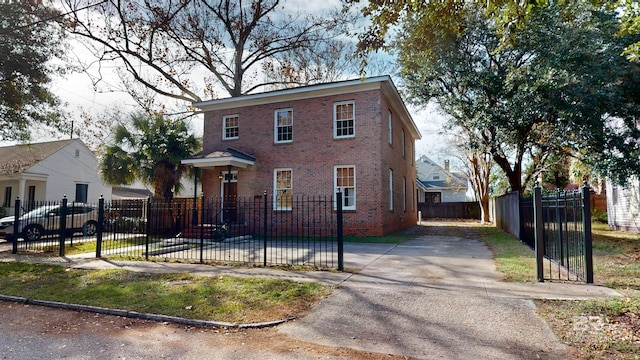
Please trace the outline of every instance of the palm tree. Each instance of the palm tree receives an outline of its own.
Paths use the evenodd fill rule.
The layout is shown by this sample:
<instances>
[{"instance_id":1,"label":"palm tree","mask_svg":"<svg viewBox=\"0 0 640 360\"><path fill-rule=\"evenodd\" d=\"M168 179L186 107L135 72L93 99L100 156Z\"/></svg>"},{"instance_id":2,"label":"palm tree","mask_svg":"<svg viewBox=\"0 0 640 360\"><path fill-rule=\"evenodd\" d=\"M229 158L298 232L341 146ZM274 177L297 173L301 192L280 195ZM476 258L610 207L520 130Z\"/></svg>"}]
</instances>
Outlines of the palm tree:
<instances>
[{"instance_id":1,"label":"palm tree","mask_svg":"<svg viewBox=\"0 0 640 360\"><path fill-rule=\"evenodd\" d=\"M167 199L172 198L173 191L179 189L181 179L187 168L180 161L191 156L200 149L200 144L196 138L188 133L188 127L185 121L168 118L159 113L155 114L135 113L130 118L128 126L119 124L114 127L114 134L113 143L107 146L100 162L100 167L104 180L111 185L128 185L137 180L152 186L155 196Z\"/></svg>"}]
</instances>

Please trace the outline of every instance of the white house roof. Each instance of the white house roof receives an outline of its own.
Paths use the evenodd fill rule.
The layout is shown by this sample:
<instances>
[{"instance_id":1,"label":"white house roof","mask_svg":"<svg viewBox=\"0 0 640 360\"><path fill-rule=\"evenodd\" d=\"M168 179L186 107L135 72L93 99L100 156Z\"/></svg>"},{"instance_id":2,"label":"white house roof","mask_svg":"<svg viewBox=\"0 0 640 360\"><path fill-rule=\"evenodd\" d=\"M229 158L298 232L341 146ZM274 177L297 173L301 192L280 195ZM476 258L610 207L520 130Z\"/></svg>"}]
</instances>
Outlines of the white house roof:
<instances>
[{"instance_id":1,"label":"white house roof","mask_svg":"<svg viewBox=\"0 0 640 360\"><path fill-rule=\"evenodd\" d=\"M0 147L0 174L4 175L22 173L34 165L52 155L72 143L80 140L76 139L63 140L30 144L23 144L10 146Z\"/></svg>"},{"instance_id":2,"label":"white house roof","mask_svg":"<svg viewBox=\"0 0 640 360\"><path fill-rule=\"evenodd\" d=\"M467 181L463 174L460 173L450 172L427 157L423 155L418 160L416 163L416 172L418 183L418 187L424 190L433 189L443 190L444 189L459 189L468 187ZM439 174L438 178L434 180L434 174Z\"/></svg>"},{"instance_id":3,"label":"white house roof","mask_svg":"<svg viewBox=\"0 0 640 360\"><path fill-rule=\"evenodd\" d=\"M420 139L421 135L402 99L390 76L379 76L370 78L341 81L266 92L246 95L236 97L217 99L193 103L194 107L198 108L204 111L219 110L273 103L277 102L297 100L362 91L380 89L389 100L395 114L398 114L401 120L405 123L415 139Z\"/></svg>"}]
</instances>

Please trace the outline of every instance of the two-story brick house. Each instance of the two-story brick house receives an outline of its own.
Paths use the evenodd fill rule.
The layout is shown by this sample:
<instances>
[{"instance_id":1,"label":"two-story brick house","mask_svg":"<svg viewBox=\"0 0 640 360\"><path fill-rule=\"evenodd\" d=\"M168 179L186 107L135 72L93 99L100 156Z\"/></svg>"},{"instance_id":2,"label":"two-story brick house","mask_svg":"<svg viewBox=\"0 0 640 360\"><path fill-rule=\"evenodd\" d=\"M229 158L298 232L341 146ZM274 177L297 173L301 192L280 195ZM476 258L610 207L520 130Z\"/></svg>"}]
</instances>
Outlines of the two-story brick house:
<instances>
[{"instance_id":1,"label":"two-story brick house","mask_svg":"<svg viewBox=\"0 0 640 360\"><path fill-rule=\"evenodd\" d=\"M236 197L261 195L266 191L272 197L276 211L290 211L293 205L292 199L298 196L334 195L339 190L343 193L345 234L380 235L399 230L416 224L416 171L414 143L421 136L390 77L384 76L360 80L344 81L200 102L193 105L204 111L204 124L203 155L182 161L201 169L204 196Z\"/></svg>"}]
</instances>

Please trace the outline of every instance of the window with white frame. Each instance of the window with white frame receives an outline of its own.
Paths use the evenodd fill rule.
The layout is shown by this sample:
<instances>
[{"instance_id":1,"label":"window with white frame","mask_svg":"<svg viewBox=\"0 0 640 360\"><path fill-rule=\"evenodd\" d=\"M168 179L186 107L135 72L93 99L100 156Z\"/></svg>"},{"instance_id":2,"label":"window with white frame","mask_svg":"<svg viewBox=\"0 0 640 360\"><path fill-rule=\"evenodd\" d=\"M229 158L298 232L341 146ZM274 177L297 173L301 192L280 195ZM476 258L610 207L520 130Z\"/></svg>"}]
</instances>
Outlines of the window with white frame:
<instances>
[{"instance_id":1,"label":"window with white frame","mask_svg":"<svg viewBox=\"0 0 640 360\"><path fill-rule=\"evenodd\" d=\"M388 140L390 145L394 144L393 143L393 132L392 117L392 113L390 110L388 113Z\"/></svg>"},{"instance_id":2,"label":"window with white frame","mask_svg":"<svg viewBox=\"0 0 640 360\"><path fill-rule=\"evenodd\" d=\"M223 129L222 133L223 135L223 140L230 140L239 138L239 119L238 115L228 115L223 117Z\"/></svg>"},{"instance_id":3,"label":"window with white frame","mask_svg":"<svg viewBox=\"0 0 640 360\"><path fill-rule=\"evenodd\" d=\"M391 169L389 169L389 210L392 211L394 210L393 188L393 170Z\"/></svg>"},{"instance_id":4,"label":"window with white frame","mask_svg":"<svg viewBox=\"0 0 640 360\"><path fill-rule=\"evenodd\" d=\"M405 130L403 129L402 128L401 137L402 155L404 159L406 157L405 140Z\"/></svg>"},{"instance_id":5,"label":"window with white frame","mask_svg":"<svg viewBox=\"0 0 640 360\"><path fill-rule=\"evenodd\" d=\"M411 164L413 165L415 162L415 144L412 140L412 142L410 142L411 146Z\"/></svg>"},{"instance_id":6,"label":"window with white frame","mask_svg":"<svg viewBox=\"0 0 640 360\"><path fill-rule=\"evenodd\" d=\"M341 192L343 201L343 210L356 210L356 183L355 166L336 166L334 169L334 185L336 192Z\"/></svg>"},{"instance_id":7,"label":"window with white frame","mask_svg":"<svg viewBox=\"0 0 640 360\"><path fill-rule=\"evenodd\" d=\"M274 169L274 210L292 210L292 169Z\"/></svg>"},{"instance_id":8,"label":"window with white frame","mask_svg":"<svg viewBox=\"0 0 640 360\"><path fill-rule=\"evenodd\" d=\"M293 109L281 109L275 111L274 116L274 143L289 143L293 141Z\"/></svg>"},{"instance_id":9,"label":"window with white frame","mask_svg":"<svg viewBox=\"0 0 640 360\"><path fill-rule=\"evenodd\" d=\"M402 187L403 195L403 211L406 212L407 208L407 194L406 189L407 191L406 182L406 177L403 176L403 189Z\"/></svg>"},{"instance_id":10,"label":"window with white frame","mask_svg":"<svg viewBox=\"0 0 640 360\"><path fill-rule=\"evenodd\" d=\"M349 138L355 136L355 107L353 101L348 101L346 102L334 103L334 138Z\"/></svg>"}]
</instances>

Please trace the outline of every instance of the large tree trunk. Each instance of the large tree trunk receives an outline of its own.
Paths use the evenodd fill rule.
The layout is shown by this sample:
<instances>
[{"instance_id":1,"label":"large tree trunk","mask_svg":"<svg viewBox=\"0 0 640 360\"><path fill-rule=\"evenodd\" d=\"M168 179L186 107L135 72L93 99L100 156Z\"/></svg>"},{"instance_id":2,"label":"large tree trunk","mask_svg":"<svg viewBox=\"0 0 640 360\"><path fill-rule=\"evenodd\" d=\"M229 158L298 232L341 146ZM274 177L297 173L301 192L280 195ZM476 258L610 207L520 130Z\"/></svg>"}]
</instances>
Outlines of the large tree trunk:
<instances>
[{"instance_id":1,"label":"large tree trunk","mask_svg":"<svg viewBox=\"0 0 640 360\"><path fill-rule=\"evenodd\" d=\"M496 163L503 171L509 183L512 192L516 191L522 193L522 170L520 161L515 162L512 168L510 163L508 159L500 155L492 154L493 159ZM517 157L521 159L521 156Z\"/></svg>"}]
</instances>

